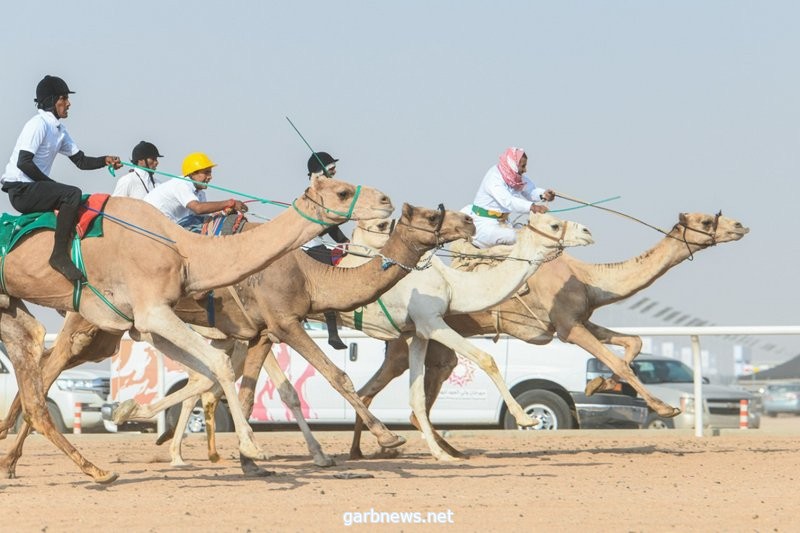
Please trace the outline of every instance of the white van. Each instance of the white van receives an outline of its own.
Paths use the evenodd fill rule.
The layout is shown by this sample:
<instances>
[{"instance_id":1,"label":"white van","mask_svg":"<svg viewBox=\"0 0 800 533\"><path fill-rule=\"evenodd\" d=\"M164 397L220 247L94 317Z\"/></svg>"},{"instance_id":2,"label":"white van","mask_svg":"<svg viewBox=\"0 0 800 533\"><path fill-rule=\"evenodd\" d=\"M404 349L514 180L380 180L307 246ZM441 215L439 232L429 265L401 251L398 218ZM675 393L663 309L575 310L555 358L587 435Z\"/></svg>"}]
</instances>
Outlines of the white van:
<instances>
[{"instance_id":1,"label":"white van","mask_svg":"<svg viewBox=\"0 0 800 533\"><path fill-rule=\"evenodd\" d=\"M588 361L594 358L581 348L555 341L545 346L534 346L507 336L501 336L496 344L491 337L474 337L469 340L492 354L510 390L527 412L537 414L545 423L538 429L609 428L638 428L645 422L648 412L646 405L631 392L607 393L586 397L583 393L587 380ZM444 385L431 414L432 421L439 426L478 426L516 428L490 378L473 363L460 356L458 365ZM354 420L354 410L304 358L283 344L273 347L279 364L297 389L305 416L310 423L351 425ZM126 340L112 362L111 404L133 398L142 403L149 403L159 395L158 372L160 354L149 345ZM329 348L325 330L309 330L310 334L332 361L349 375L357 389L371 377L383 362L385 343L352 329L339 332L348 349L339 351ZM396 379L374 399L369 409L386 424L408 424L410 412L408 371L404 376ZM251 423L284 424L294 421L290 411L283 405L275 388L262 370L257 386ZM168 393L183 387L187 378L178 365L163 357L163 392ZM226 406L220 405L217 414L218 430L232 430L232 425ZM190 422L190 431L203 431L202 411L198 407ZM110 420L110 404L104 410L107 430L117 430ZM167 412L167 420L177 420L180 404Z\"/></svg>"}]
</instances>

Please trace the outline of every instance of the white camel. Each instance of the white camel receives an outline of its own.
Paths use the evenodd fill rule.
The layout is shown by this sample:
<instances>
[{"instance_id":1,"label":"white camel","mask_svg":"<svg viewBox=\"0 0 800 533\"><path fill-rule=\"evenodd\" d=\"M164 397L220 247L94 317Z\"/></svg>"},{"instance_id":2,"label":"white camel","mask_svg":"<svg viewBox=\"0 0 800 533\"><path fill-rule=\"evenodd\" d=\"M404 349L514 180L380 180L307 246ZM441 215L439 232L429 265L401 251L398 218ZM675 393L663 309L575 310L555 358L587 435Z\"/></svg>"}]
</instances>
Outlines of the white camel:
<instances>
[{"instance_id":1,"label":"white camel","mask_svg":"<svg viewBox=\"0 0 800 533\"><path fill-rule=\"evenodd\" d=\"M517 241L508 256L519 260L507 260L492 269L476 272L457 271L445 265L436 257L423 258L420 264L430 261L433 267L413 272L404 278L378 300L351 314L339 313L339 319L345 326L352 327L359 322L363 331L372 337L383 340L410 338L409 360L410 372L410 404L433 456L440 460L456 460L437 444L425 408L424 377L424 362L428 341L435 340L474 362L488 374L500 392L518 425L525 427L534 426L538 422L525 413L510 393L491 355L475 346L448 326L443 319L447 313L470 313L493 306L511 296L541 265L564 247L588 245L593 242L590 231L581 224L561 220L549 214L531 214L528 223L517 232ZM346 257L339 266L353 266L364 259Z\"/></svg>"}]
</instances>

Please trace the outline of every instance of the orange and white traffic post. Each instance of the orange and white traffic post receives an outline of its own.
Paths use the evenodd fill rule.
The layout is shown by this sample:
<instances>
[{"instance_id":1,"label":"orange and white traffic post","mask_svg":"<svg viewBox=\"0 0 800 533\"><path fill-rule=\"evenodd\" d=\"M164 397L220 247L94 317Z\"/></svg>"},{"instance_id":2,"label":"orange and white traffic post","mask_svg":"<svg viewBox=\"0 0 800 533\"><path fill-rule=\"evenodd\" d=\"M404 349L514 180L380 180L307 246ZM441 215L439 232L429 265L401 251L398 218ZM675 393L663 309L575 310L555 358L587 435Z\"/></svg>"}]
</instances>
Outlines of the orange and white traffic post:
<instances>
[{"instance_id":1,"label":"orange and white traffic post","mask_svg":"<svg viewBox=\"0 0 800 533\"><path fill-rule=\"evenodd\" d=\"M749 402L745 399L740 399L740 404L739 429L748 429L749 424L748 423L748 406Z\"/></svg>"},{"instance_id":2,"label":"orange and white traffic post","mask_svg":"<svg viewBox=\"0 0 800 533\"><path fill-rule=\"evenodd\" d=\"M81 432L82 403L76 402L74 406L73 431L74 434L80 434Z\"/></svg>"}]
</instances>

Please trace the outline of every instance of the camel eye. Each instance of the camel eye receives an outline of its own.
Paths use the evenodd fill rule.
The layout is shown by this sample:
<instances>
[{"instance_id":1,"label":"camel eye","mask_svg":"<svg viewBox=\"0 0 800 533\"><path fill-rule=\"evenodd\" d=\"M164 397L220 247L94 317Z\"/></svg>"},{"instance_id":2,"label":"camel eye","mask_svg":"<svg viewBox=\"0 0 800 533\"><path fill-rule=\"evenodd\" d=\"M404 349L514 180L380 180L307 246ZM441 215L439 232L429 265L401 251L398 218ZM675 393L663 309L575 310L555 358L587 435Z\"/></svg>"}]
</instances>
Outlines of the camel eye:
<instances>
[{"instance_id":1,"label":"camel eye","mask_svg":"<svg viewBox=\"0 0 800 533\"><path fill-rule=\"evenodd\" d=\"M378 225L378 229L382 232L385 231L389 223L383 222Z\"/></svg>"},{"instance_id":2,"label":"camel eye","mask_svg":"<svg viewBox=\"0 0 800 533\"><path fill-rule=\"evenodd\" d=\"M556 223L552 223L554 224L551 224L551 229L554 231L558 231L560 227L560 224Z\"/></svg>"},{"instance_id":3,"label":"camel eye","mask_svg":"<svg viewBox=\"0 0 800 533\"><path fill-rule=\"evenodd\" d=\"M706 220L703 220L702 225L705 227L709 227L712 225L712 221L708 219L704 219Z\"/></svg>"},{"instance_id":4,"label":"camel eye","mask_svg":"<svg viewBox=\"0 0 800 533\"><path fill-rule=\"evenodd\" d=\"M344 200L348 198L349 196L349 192L347 191L341 191L337 193L337 196L342 200Z\"/></svg>"},{"instance_id":5,"label":"camel eye","mask_svg":"<svg viewBox=\"0 0 800 533\"><path fill-rule=\"evenodd\" d=\"M436 215L432 215L428 216L428 219L431 224L435 224L438 220L439 217L437 213Z\"/></svg>"}]
</instances>

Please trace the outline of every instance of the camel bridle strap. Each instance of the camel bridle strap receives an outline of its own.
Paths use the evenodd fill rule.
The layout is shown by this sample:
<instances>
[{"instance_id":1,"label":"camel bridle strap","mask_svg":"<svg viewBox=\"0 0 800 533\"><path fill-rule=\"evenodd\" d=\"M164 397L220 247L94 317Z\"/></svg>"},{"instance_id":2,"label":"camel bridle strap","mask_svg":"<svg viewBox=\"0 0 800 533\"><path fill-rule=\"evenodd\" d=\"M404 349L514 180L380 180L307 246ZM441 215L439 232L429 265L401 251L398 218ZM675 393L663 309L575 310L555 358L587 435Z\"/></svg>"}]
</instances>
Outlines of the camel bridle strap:
<instances>
[{"instance_id":1,"label":"camel bridle strap","mask_svg":"<svg viewBox=\"0 0 800 533\"><path fill-rule=\"evenodd\" d=\"M305 219L326 227L337 225L350 220L361 192L361 185L357 185L351 203L347 212L342 212L326 207L323 200L318 201L310 197L308 190L304 192L303 197L326 213L332 213L336 215L344 217L346 221L334 223L326 222L322 220L314 218L304 213L297 207L296 200L292 202L292 206L298 214L300 214Z\"/></svg>"}]
</instances>

